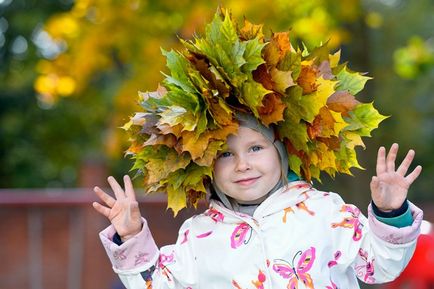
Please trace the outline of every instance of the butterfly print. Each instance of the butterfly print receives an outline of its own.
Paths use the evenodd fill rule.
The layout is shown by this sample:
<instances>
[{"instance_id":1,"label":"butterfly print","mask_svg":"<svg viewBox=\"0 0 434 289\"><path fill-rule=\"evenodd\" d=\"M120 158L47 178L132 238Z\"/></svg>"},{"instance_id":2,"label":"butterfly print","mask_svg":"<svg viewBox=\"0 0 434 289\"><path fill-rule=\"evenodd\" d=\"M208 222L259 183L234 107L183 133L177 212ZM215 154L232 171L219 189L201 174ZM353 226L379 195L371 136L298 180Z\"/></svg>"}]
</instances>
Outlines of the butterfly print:
<instances>
[{"instance_id":1,"label":"butterfly print","mask_svg":"<svg viewBox=\"0 0 434 289\"><path fill-rule=\"evenodd\" d=\"M213 208L211 208L205 212L205 215L210 217L213 221L217 223L218 222L222 222L224 219L224 215L220 212L217 210Z\"/></svg>"},{"instance_id":2,"label":"butterfly print","mask_svg":"<svg viewBox=\"0 0 434 289\"><path fill-rule=\"evenodd\" d=\"M296 203L296 207L300 210L302 210L306 212L310 215L312 216L315 215L315 212L311 211L307 206L304 201L301 202L297 204ZM283 223L286 223L287 218L287 214L294 211L293 207L289 207L285 209L284 210Z\"/></svg>"},{"instance_id":3,"label":"butterfly print","mask_svg":"<svg viewBox=\"0 0 434 289\"><path fill-rule=\"evenodd\" d=\"M361 250L360 248L358 253L361 258L364 262L364 264L356 266L355 268L358 277L368 284L372 284L375 283L375 278L373 277L374 273L374 258L370 261L368 261L368 253L362 249Z\"/></svg>"},{"instance_id":4,"label":"butterfly print","mask_svg":"<svg viewBox=\"0 0 434 289\"><path fill-rule=\"evenodd\" d=\"M128 257L125 254L126 249L121 249L123 250L116 250L114 253L114 258L117 260L124 260Z\"/></svg>"},{"instance_id":5,"label":"butterfly print","mask_svg":"<svg viewBox=\"0 0 434 289\"><path fill-rule=\"evenodd\" d=\"M242 223L236 227L231 236L231 247L235 249L237 248L243 244L247 244L251 237L252 232L252 228L246 223ZM247 235L249 237L246 239Z\"/></svg>"},{"instance_id":6,"label":"butterfly print","mask_svg":"<svg viewBox=\"0 0 434 289\"><path fill-rule=\"evenodd\" d=\"M302 251L298 251L293 258L291 265L287 261L279 259L274 260L273 269L277 273L284 278L289 280L287 287L289 289L298 289L298 282L301 282L307 287L305 288L314 289L313 280L308 272L312 267L315 260L315 247L310 247L309 249L302 253ZM299 254L300 256L296 267L294 264L295 259Z\"/></svg>"},{"instance_id":7,"label":"butterfly print","mask_svg":"<svg viewBox=\"0 0 434 289\"><path fill-rule=\"evenodd\" d=\"M264 284L263 284L266 280L266 276L260 269L256 280L253 280L251 281L253 285L254 285L256 289L264 289ZM237 289L242 289L242 288L238 283L237 281L233 280L232 281L232 285Z\"/></svg>"},{"instance_id":8,"label":"butterfly print","mask_svg":"<svg viewBox=\"0 0 434 289\"><path fill-rule=\"evenodd\" d=\"M332 223L332 228L340 227L347 228L353 228L354 230L353 239L354 241L358 241L361 239L362 235L362 230L363 224L359 221L360 210L354 206L344 204L346 205L343 205L340 211L342 212L346 212L350 213L350 216L344 218L341 222L337 223Z\"/></svg>"},{"instance_id":9,"label":"butterfly print","mask_svg":"<svg viewBox=\"0 0 434 289\"><path fill-rule=\"evenodd\" d=\"M170 270L167 267L167 265L172 264L175 262L174 254L173 250L172 253L169 255L164 254L160 254L158 265L161 270L163 276L164 276L170 281L171 281L171 277L170 279L171 274Z\"/></svg>"},{"instance_id":10,"label":"butterfly print","mask_svg":"<svg viewBox=\"0 0 434 289\"><path fill-rule=\"evenodd\" d=\"M342 255L341 250L340 252L339 250L335 252L334 256L334 260L329 261L328 263L328 267L330 268L338 264L337 263L338 260L341 256Z\"/></svg>"},{"instance_id":11,"label":"butterfly print","mask_svg":"<svg viewBox=\"0 0 434 289\"><path fill-rule=\"evenodd\" d=\"M149 262L149 259L146 257L150 254L142 252L139 252L139 254L135 256L135 265L141 264L144 263Z\"/></svg>"}]
</instances>

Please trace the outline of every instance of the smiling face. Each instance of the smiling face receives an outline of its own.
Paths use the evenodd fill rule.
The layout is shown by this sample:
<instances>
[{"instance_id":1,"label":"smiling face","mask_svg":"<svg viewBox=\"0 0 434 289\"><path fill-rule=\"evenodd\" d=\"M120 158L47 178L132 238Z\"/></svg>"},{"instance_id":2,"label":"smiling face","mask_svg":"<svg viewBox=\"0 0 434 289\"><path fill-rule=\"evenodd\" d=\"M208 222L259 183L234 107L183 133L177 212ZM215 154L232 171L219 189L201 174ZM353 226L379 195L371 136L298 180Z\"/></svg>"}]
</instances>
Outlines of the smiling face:
<instances>
[{"instance_id":1,"label":"smiling face","mask_svg":"<svg viewBox=\"0 0 434 289\"><path fill-rule=\"evenodd\" d=\"M229 136L227 140L227 145L228 149L220 153L215 162L214 171L214 181L216 186L227 195L242 203L258 200L267 195L270 190L276 185L281 176L281 168L280 159L277 151L273 144L260 133L252 129L240 126L238 134Z\"/></svg>"}]
</instances>

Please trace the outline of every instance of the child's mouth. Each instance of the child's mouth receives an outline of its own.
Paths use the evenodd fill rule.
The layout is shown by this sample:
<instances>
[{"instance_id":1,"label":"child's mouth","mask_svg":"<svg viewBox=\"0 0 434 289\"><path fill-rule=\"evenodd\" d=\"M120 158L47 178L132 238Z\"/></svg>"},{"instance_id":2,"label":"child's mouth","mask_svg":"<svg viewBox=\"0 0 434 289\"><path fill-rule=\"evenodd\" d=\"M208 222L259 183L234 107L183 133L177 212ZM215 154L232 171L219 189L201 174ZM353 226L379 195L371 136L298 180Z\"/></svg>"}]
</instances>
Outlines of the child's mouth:
<instances>
[{"instance_id":1,"label":"child's mouth","mask_svg":"<svg viewBox=\"0 0 434 289\"><path fill-rule=\"evenodd\" d=\"M237 184L244 186L250 185L257 181L260 178L258 177L252 177L254 178L250 178L242 179L234 182Z\"/></svg>"}]
</instances>

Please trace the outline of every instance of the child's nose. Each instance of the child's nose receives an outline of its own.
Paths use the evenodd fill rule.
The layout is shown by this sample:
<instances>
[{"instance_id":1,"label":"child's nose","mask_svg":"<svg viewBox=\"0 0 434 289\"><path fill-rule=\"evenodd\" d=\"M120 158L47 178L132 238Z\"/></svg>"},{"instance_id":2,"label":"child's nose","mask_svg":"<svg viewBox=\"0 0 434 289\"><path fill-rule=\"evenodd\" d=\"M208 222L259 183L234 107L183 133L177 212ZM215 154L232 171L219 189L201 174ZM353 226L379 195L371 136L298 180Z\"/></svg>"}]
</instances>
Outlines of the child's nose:
<instances>
[{"instance_id":1,"label":"child's nose","mask_svg":"<svg viewBox=\"0 0 434 289\"><path fill-rule=\"evenodd\" d=\"M248 157L243 155L241 155L236 158L236 171L245 171L250 169L250 165Z\"/></svg>"}]
</instances>

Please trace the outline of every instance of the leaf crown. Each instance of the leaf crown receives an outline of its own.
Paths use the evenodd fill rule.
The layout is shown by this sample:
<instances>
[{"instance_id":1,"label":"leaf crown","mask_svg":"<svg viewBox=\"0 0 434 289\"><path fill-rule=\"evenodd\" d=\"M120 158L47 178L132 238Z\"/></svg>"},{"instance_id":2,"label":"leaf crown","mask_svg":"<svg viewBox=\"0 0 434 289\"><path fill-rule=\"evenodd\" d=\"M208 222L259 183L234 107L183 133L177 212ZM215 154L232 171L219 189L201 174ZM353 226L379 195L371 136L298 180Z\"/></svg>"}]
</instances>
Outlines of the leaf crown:
<instances>
[{"instance_id":1,"label":"leaf crown","mask_svg":"<svg viewBox=\"0 0 434 289\"><path fill-rule=\"evenodd\" d=\"M351 174L350 167L361 168L356 157L355 146L365 147L361 138L370 136L371 131L385 118L373 107L373 103L360 103L354 96L363 89L368 77L350 70L345 63L339 65L340 51L331 54L326 44L311 50L294 48L290 43L289 32L272 33L267 40L262 31L262 25L255 25L244 19L243 27L239 28L228 10L219 8L212 21L206 25L204 36L195 36L193 40L180 40L184 48L182 51L163 51L170 74L164 74L165 79L155 92L139 92L139 100L143 111L135 114L124 127L130 134L131 145L126 153L134 159L133 169L143 176L146 193L166 191L168 198L168 206L176 215L179 210L190 205L196 206L199 200L205 198L207 183L211 180L213 163L219 151L223 149L228 136L237 132L238 124L234 115L239 111L252 114L266 126L274 126L277 136L284 144L288 152L290 168L299 176L309 181L313 179L320 180L321 170L334 177L337 172Z\"/></svg>"}]
</instances>

